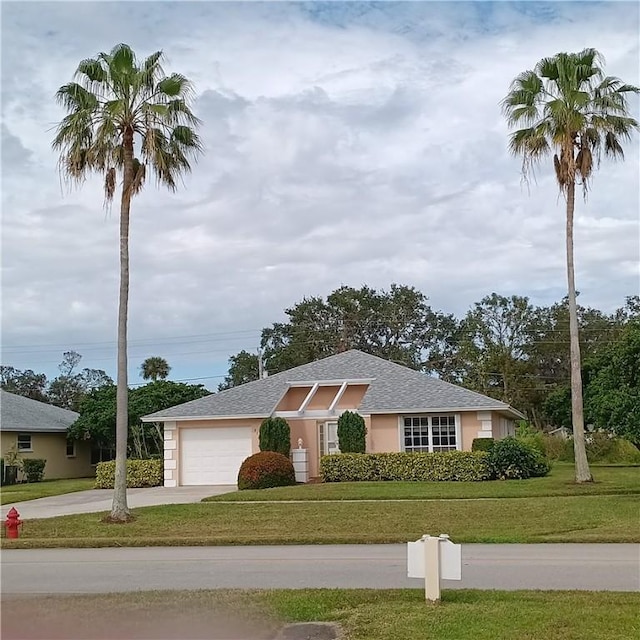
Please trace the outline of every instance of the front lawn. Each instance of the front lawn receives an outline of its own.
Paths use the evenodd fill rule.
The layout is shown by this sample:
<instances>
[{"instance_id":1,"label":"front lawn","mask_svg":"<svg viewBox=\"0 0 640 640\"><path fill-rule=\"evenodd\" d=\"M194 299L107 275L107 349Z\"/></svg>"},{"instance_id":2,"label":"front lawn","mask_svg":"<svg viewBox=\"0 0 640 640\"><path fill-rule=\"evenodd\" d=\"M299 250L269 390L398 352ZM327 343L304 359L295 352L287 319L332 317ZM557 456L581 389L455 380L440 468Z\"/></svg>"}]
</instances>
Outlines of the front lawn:
<instances>
[{"instance_id":1,"label":"front lawn","mask_svg":"<svg viewBox=\"0 0 640 640\"><path fill-rule=\"evenodd\" d=\"M49 480L36 483L28 483L3 486L0 492L0 504L5 505L25 501L91 489L95 488L95 478L81 478L77 479Z\"/></svg>"},{"instance_id":2,"label":"front lawn","mask_svg":"<svg viewBox=\"0 0 640 640\"><path fill-rule=\"evenodd\" d=\"M597 482L578 485L574 481L574 465L566 463L555 463L549 476L524 480L472 482L355 482L310 484L253 491L241 491L205 498L205 501L225 502L232 501L307 500L413 500L438 499L502 498L587 495L640 494L640 466L614 467L592 465L592 472Z\"/></svg>"},{"instance_id":3,"label":"front lawn","mask_svg":"<svg viewBox=\"0 0 640 640\"><path fill-rule=\"evenodd\" d=\"M351 640L537 640L547 638L555 640L629 640L637 638L640 627L637 614L640 603L640 593L579 592L573 591L558 592L526 591L514 592L469 590L443 591L441 604L426 605L423 590L374 591L370 590L308 590L304 591L279 591L266 594L262 597L283 619L295 621L325 620L341 622Z\"/></svg>"},{"instance_id":4,"label":"front lawn","mask_svg":"<svg viewBox=\"0 0 640 640\"><path fill-rule=\"evenodd\" d=\"M322 590L137 592L134 599L130 594L105 594L81 596L38 596L2 598L2 634L39 639L64 638L68 640L127 637L131 640L153 637L157 640L245 637L270 638L287 622L331 621L339 623L350 640L535 640L546 638L557 640L636 640L639 629L637 613L640 607L640 593L556 591L514 591L447 590L443 592L441 604L426 605L421 588L409 590ZM39 615L33 616L34 606Z\"/></svg>"},{"instance_id":5,"label":"front lawn","mask_svg":"<svg viewBox=\"0 0 640 640\"><path fill-rule=\"evenodd\" d=\"M18 541L2 541L8 547L69 547L258 544L398 543L416 539L426 533L448 533L456 543L617 542L640 542L637 496L577 496L520 499L461 500L412 502L408 501L260 503L207 503L170 505L134 509L136 520L123 526L101 523L102 514L85 514L27 521Z\"/></svg>"}]
</instances>

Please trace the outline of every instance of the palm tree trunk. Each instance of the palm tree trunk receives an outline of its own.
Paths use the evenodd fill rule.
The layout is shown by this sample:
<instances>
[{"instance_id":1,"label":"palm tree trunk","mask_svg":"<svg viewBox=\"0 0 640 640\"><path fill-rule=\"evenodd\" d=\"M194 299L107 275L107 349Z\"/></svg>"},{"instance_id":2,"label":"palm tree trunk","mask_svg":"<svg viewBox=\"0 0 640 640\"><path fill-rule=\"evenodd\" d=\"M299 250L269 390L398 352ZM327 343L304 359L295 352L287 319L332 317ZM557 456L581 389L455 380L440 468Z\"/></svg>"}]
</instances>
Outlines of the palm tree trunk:
<instances>
[{"instance_id":1,"label":"palm tree trunk","mask_svg":"<svg viewBox=\"0 0 640 640\"><path fill-rule=\"evenodd\" d=\"M581 364L575 282L573 239L575 196L575 182L571 181L567 189L566 236L569 323L570 343L571 382L572 417L575 464L575 478L577 483L591 482L593 479L591 475L586 454L585 441L583 400L582 389Z\"/></svg>"},{"instance_id":2,"label":"palm tree trunk","mask_svg":"<svg viewBox=\"0 0 640 640\"><path fill-rule=\"evenodd\" d=\"M124 164L120 219L120 277L117 348L116 431L116 462L113 501L110 519L114 521L127 521L130 517L127 501L126 470L128 431L128 383L127 360L127 335L129 276L129 227L131 194L131 187L133 180L133 131L129 130L124 132L123 148Z\"/></svg>"}]
</instances>

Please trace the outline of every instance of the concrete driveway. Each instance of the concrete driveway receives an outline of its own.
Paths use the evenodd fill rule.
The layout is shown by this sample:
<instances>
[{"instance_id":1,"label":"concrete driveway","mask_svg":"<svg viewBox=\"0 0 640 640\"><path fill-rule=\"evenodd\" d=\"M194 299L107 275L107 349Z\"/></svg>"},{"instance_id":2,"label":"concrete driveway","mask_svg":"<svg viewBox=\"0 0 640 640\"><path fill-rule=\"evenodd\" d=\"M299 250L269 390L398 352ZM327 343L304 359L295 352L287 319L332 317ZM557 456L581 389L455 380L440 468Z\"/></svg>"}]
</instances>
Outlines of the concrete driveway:
<instances>
[{"instance_id":1,"label":"concrete driveway","mask_svg":"<svg viewBox=\"0 0 640 640\"><path fill-rule=\"evenodd\" d=\"M47 518L66 515L107 511L111 509L113 491L109 489L94 489L10 504L3 505L1 512L3 521L10 507L15 507L20 514L21 519ZM195 503L201 501L204 497L236 491L237 487L233 485L217 485L213 486L189 486L173 488L161 487L127 489L128 503L130 508L168 504Z\"/></svg>"}]
</instances>

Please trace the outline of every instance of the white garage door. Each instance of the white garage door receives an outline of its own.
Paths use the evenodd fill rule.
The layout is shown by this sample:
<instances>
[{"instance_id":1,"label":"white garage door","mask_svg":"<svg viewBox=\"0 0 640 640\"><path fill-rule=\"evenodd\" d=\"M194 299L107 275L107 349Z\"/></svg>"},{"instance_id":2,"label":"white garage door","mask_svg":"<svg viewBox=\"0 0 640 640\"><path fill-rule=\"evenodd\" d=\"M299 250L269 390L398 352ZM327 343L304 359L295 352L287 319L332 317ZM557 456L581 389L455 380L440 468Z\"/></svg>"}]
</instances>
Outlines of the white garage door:
<instances>
[{"instance_id":1,"label":"white garage door","mask_svg":"<svg viewBox=\"0 0 640 640\"><path fill-rule=\"evenodd\" d=\"M246 458L252 454L252 440L251 427L235 427L231 428L196 428L180 430L180 485L201 485L236 484L238 472L241 464Z\"/></svg>"}]
</instances>

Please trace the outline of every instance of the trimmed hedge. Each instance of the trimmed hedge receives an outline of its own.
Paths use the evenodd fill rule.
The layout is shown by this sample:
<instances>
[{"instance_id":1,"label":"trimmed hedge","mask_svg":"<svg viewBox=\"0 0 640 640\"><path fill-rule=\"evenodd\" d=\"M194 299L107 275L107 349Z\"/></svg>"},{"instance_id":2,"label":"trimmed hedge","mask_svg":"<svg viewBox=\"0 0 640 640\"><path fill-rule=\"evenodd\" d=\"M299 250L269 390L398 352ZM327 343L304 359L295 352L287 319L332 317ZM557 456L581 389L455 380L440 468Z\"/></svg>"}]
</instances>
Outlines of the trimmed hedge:
<instances>
[{"instance_id":1,"label":"trimmed hedge","mask_svg":"<svg viewBox=\"0 0 640 640\"><path fill-rule=\"evenodd\" d=\"M486 452L490 451L493 447L495 442L494 438L475 438L472 442L472 451L477 452L481 451Z\"/></svg>"},{"instance_id":2,"label":"trimmed hedge","mask_svg":"<svg viewBox=\"0 0 640 640\"><path fill-rule=\"evenodd\" d=\"M28 483L34 483L41 482L44 477L44 471L46 463L46 459L24 458L22 461L22 469L26 477Z\"/></svg>"},{"instance_id":3,"label":"trimmed hedge","mask_svg":"<svg viewBox=\"0 0 640 640\"><path fill-rule=\"evenodd\" d=\"M323 482L374 481L480 481L490 479L491 473L487 454L483 452L470 452L453 451L433 453L411 453L339 454L323 456L320 462L320 472Z\"/></svg>"},{"instance_id":4,"label":"trimmed hedge","mask_svg":"<svg viewBox=\"0 0 640 640\"><path fill-rule=\"evenodd\" d=\"M127 488L134 488L159 486L163 484L164 468L163 460L153 459L146 460L132 459L127 461ZM99 462L96 467L96 488L106 489L110 489L114 488L115 467L115 461Z\"/></svg>"},{"instance_id":5,"label":"trimmed hedge","mask_svg":"<svg viewBox=\"0 0 640 640\"><path fill-rule=\"evenodd\" d=\"M539 477L547 475L550 470L550 465L546 458L533 446L512 437L508 437L496 442L488 454L488 462L491 469L492 476L498 479L524 479L532 477Z\"/></svg>"},{"instance_id":6,"label":"trimmed hedge","mask_svg":"<svg viewBox=\"0 0 640 640\"><path fill-rule=\"evenodd\" d=\"M254 489L262 489L283 486L296 485L295 471L292 463L289 458L279 453L271 451L262 451L245 459L240 468L237 482L239 490Z\"/></svg>"}]
</instances>

